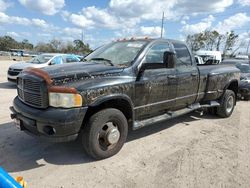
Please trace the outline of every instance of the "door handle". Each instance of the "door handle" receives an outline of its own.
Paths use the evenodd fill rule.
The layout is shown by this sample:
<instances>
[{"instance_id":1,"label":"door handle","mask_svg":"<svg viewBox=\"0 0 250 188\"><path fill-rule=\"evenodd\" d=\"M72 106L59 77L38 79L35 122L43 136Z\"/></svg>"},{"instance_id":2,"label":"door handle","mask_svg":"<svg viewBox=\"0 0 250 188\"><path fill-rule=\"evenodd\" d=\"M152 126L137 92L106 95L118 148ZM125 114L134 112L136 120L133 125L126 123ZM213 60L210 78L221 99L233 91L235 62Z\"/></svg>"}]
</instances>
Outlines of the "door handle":
<instances>
[{"instance_id":1,"label":"door handle","mask_svg":"<svg viewBox=\"0 0 250 188\"><path fill-rule=\"evenodd\" d=\"M197 73L191 73L191 76L197 76L199 74Z\"/></svg>"},{"instance_id":2,"label":"door handle","mask_svg":"<svg viewBox=\"0 0 250 188\"><path fill-rule=\"evenodd\" d=\"M175 79L176 77L176 75L168 75L167 77L171 79Z\"/></svg>"}]
</instances>

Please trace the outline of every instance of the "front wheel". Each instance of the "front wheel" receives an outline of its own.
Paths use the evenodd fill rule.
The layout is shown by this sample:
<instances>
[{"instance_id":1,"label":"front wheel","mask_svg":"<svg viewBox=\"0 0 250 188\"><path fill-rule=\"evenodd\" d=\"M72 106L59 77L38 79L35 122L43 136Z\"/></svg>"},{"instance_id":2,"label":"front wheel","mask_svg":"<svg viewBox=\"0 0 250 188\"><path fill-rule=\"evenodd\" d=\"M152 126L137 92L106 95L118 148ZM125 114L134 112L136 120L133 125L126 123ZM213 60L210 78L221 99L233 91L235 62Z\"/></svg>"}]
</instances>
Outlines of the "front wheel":
<instances>
[{"instance_id":1,"label":"front wheel","mask_svg":"<svg viewBox=\"0 0 250 188\"><path fill-rule=\"evenodd\" d=\"M226 90L223 96L222 95L221 104L218 108L217 106L217 113L220 117L227 118L225 117L230 117L233 111L235 106L236 98L235 93L231 90Z\"/></svg>"},{"instance_id":2,"label":"front wheel","mask_svg":"<svg viewBox=\"0 0 250 188\"><path fill-rule=\"evenodd\" d=\"M119 152L126 140L128 131L128 125L127 120L123 113L117 109L109 108L100 111L91 116L88 122L82 131L82 143L85 150L92 158L97 159L102 159L110 157L114 155Z\"/></svg>"},{"instance_id":3,"label":"front wheel","mask_svg":"<svg viewBox=\"0 0 250 188\"><path fill-rule=\"evenodd\" d=\"M249 101L250 100L250 96L246 96L245 95L244 100Z\"/></svg>"}]
</instances>

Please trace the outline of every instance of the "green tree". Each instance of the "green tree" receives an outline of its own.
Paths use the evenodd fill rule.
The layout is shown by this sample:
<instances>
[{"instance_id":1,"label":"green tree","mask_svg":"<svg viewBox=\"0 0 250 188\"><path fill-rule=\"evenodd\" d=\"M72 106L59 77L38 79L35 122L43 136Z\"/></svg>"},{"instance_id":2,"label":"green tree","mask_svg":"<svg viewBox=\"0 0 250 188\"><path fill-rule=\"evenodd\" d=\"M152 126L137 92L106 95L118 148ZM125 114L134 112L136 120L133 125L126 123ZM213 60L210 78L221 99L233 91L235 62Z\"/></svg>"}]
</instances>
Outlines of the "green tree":
<instances>
[{"instance_id":1,"label":"green tree","mask_svg":"<svg viewBox=\"0 0 250 188\"><path fill-rule=\"evenodd\" d=\"M84 44L84 42L80 40L74 40L73 43L74 43L74 47L76 52L86 54L86 53L90 53L92 51L89 46L88 44Z\"/></svg>"},{"instance_id":2,"label":"green tree","mask_svg":"<svg viewBox=\"0 0 250 188\"><path fill-rule=\"evenodd\" d=\"M54 52L60 52L62 49L62 42L60 40L54 39L50 41L49 46L51 47L51 51Z\"/></svg>"},{"instance_id":3,"label":"green tree","mask_svg":"<svg viewBox=\"0 0 250 188\"><path fill-rule=\"evenodd\" d=\"M208 50L215 50L220 51L218 50L223 50L223 54L226 55L228 52L230 56L231 55L235 53L235 46L237 42L238 38L238 35L235 34L234 31L231 31L225 34L221 34L217 31L212 31L206 30L206 31L199 33L191 35L188 35L186 39L187 44L188 44L192 51L197 51L201 49Z\"/></svg>"},{"instance_id":4,"label":"green tree","mask_svg":"<svg viewBox=\"0 0 250 188\"><path fill-rule=\"evenodd\" d=\"M229 53L229 55L229 56L233 56L232 55L233 48L237 41L239 36L234 33L234 31L229 31L231 32L227 32L225 35L225 39L226 38L223 52L223 56L227 56L226 55ZM230 54L229 51L230 52L231 52Z\"/></svg>"},{"instance_id":5,"label":"green tree","mask_svg":"<svg viewBox=\"0 0 250 188\"><path fill-rule=\"evenodd\" d=\"M28 50L32 50L34 48L33 44L32 44L26 39L24 39L20 44L20 48Z\"/></svg>"},{"instance_id":6,"label":"green tree","mask_svg":"<svg viewBox=\"0 0 250 188\"><path fill-rule=\"evenodd\" d=\"M54 52L54 50L50 44L48 43L39 42L36 46L35 49L35 51L40 52Z\"/></svg>"},{"instance_id":7,"label":"green tree","mask_svg":"<svg viewBox=\"0 0 250 188\"><path fill-rule=\"evenodd\" d=\"M192 51L197 51L201 49L202 47L203 49L205 45L204 43L203 34L201 33L197 33L199 34L189 35L187 36L186 41L187 45L189 46Z\"/></svg>"},{"instance_id":8,"label":"green tree","mask_svg":"<svg viewBox=\"0 0 250 188\"><path fill-rule=\"evenodd\" d=\"M19 46L19 44L16 40L9 36L2 36L4 37L0 37L0 50L5 51L7 51L13 48L18 48Z\"/></svg>"},{"instance_id":9,"label":"green tree","mask_svg":"<svg viewBox=\"0 0 250 188\"><path fill-rule=\"evenodd\" d=\"M75 53L75 49L73 43L71 42L67 42L67 43L63 45L62 50L63 53Z\"/></svg>"}]
</instances>

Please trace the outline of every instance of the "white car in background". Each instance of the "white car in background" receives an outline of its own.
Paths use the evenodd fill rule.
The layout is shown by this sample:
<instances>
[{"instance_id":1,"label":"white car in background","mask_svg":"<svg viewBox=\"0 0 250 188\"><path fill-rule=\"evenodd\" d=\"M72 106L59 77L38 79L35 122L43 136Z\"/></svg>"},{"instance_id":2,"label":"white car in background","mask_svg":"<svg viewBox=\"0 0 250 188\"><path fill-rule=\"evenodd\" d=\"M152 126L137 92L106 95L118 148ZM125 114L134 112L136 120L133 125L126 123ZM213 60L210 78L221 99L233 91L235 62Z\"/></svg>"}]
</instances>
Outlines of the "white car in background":
<instances>
[{"instance_id":1,"label":"white car in background","mask_svg":"<svg viewBox=\"0 0 250 188\"><path fill-rule=\"evenodd\" d=\"M195 60L197 65L202 64L206 63L205 62L204 63L203 58L197 55L195 55Z\"/></svg>"},{"instance_id":2,"label":"white car in background","mask_svg":"<svg viewBox=\"0 0 250 188\"><path fill-rule=\"evenodd\" d=\"M8 70L8 77L7 75L8 81L15 82L19 73L24 69L29 67L38 68L42 68L50 65L54 65L66 63L78 62L82 61L76 55L68 54L62 54L50 53L46 53L37 56L26 62L22 62L11 65Z\"/></svg>"},{"instance_id":3,"label":"white car in background","mask_svg":"<svg viewBox=\"0 0 250 188\"><path fill-rule=\"evenodd\" d=\"M195 55L197 55L201 57L202 57L202 58L204 62L204 64L220 64L222 60L222 56L220 51L208 51L200 50L196 52L195 51Z\"/></svg>"}]
</instances>

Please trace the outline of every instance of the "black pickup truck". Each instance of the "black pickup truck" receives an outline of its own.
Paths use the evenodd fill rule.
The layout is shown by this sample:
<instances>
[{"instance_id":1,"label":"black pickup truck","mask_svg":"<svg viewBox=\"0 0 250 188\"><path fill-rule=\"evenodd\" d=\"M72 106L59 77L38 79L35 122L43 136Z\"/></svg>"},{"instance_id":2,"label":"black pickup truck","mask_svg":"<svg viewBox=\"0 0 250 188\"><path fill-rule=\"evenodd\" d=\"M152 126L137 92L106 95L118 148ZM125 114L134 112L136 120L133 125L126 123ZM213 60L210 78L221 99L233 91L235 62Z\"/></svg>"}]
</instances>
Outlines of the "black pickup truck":
<instances>
[{"instance_id":1,"label":"black pickup truck","mask_svg":"<svg viewBox=\"0 0 250 188\"><path fill-rule=\"evenodd\" d=\"M136 129L158 122L179 116L198 109L209 108L220 117L228 117L232 114L236 101L240 74L238 69L234 67L214 65L197 66L193 57L185 44L179 41L163 39L133 39L113 42L99 48L85 58L83 62L71 64L58 65L41 69L29 68L18 75L17 86L18 96L14 99L13 104L10 108L12 112L11 117L19 128L28 133L51 141L60 142L70 141L80 137L83 147L89 155L96 159L101 159L109 157L119 152L126 140L129 127Z\"/></svg>"}]
</instances>

